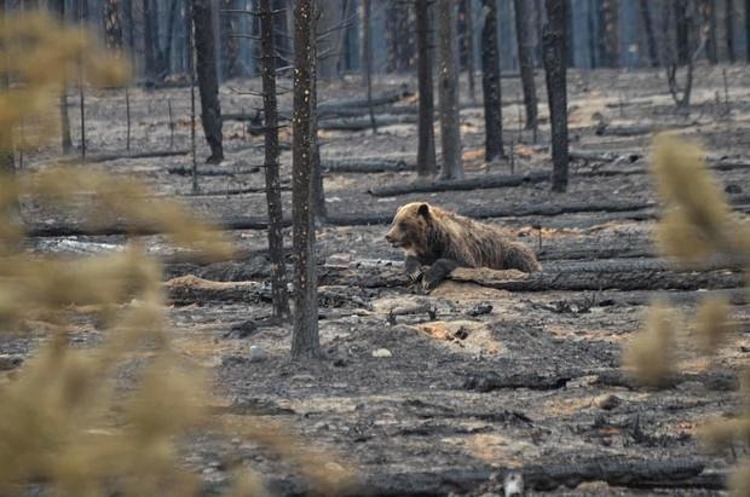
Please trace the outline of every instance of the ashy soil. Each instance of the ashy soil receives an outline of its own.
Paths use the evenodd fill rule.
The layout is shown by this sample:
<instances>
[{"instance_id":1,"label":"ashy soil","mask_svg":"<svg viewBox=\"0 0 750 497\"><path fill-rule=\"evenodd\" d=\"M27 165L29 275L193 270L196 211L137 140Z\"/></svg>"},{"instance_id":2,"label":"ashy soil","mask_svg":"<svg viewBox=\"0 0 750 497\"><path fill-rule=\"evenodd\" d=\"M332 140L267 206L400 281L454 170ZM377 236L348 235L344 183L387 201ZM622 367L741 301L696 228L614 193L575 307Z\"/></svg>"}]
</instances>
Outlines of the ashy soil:
<instances>
[{"instance_id":1,"label":"ashy soil","mask_svg":"<svg viewBox=\"0 0 750 497\"><path fill-rule=\"evenodd\" d=\"M738 414L741 409L737 373L749 361L750 310L745 295L725 288L654 290L645 278L643 288L512 292L469 282L447 281L427 296L405 283L357 285L321 280L320 336L325 359L303 363L290 361L291 325L270 322L265 230L235 230L230 235L251 256L224 266L167 265L167 276L177 288L192 274L204 279L188 283L210 290L183 294L170 309L177 347L186 358L213 371L218 395L216 417L256 417L281 421L310 444L322 447L356 467L364 486L353 495L497 495L503 474L512 468L524 474L528 488L558 495L721 495L725 475L745 449L708 453L695 436L704 421ZM595 134L599 114L616 126L651 124L658 128L680 125L680 134L701 142L713 160L750 160L750 72L743 66L697 68L692 109L686 114L676 111L663 73L651 71L571 71L568 82L572 149L614 153L616 160L573 161L568 192L553 195L548 182L528 182L515 187L374 197L369 188L413 181L415 172L327 173L324 184L330 216L390 214L402 203L422 200L464 212L488 207L500 212L486 221L504 228L508 236L533 246L544 265L586 260L659 257L651 236L658 210L649 174L622 172L648 168L652 134L613 136ZM650 300L662 295L690 317L700 297L712 291L731 292L737 331L713 360L680 355L682 374L666 389L639 387L620 373L621 348L640 328ZM191 195L191 178L169 173L168 168L191 165L190 154L150 159L122 159L86 164L90 168L141 177L160 194L176 195L198 215L215 220L266 216L263 171L200 178L201 195ZM483 161L484 126L480 99L472 106L463 79L461 119L464 163L469 177L501 173L523 174L551 170L543 74L537 74L542 125L535 144L531 132L520 130L521 105L503 105L505 147L512 160L487 166ZM292 469L267 452L238 438L197 437L188 444L186 459L203 474L209 490L225 482L232 466L247 464L265 475L280 494L297 495L305 488ZM133 119L131 151L189 149L189 89L133 90L130 95ZM357 272L403 258L383 240L387 225L324 226L316 230L320 267L345 267ZM396 124L373 131L320 131L323 159L416 160L415 124ZM88 155L126 151L125 99L122 91L91 91L86 100ZM242 121L225 122L226 169L245 169L263 164L262 137L248 134ZM120 235L30 238L28 251L49 253L124 244ZM749 208L750 162L748 166L714 171L741 217ZM262 101L246 92L260 88L258 79L224 83L221 94L223 112L254 112ZM79 221L74 214L52 210L28 200L24 205L24 218L34 226ZM358 78L320 84L320 102L365 94ZM35 348L33 335L0 341L0 353L26 359ZM247 300L212 291L212 278L232 287L252 282ZM408 77L382 77L374 90L416 89L416 81ZM52 162L56 149L44 149L26 156L24 168L41 168ZM522 94L517 79L503 79L503 100L517 102ZM596 205L602 208L546 215L533 208ZM291 185L291 151L281 153L283 186ZM170 253L161 236L142 237L158 255ZM81 339L93 341L98 333L92 325L81 325ZM171 104L176 133L171 141L167 102ZM291 93L280 95L280 108L291 109ZM227 194L227 189L258 188L257 193ZM282 192L285 212L290 213L291 191ZM198 141L198 160L209 155L203 141ZM625 203L643 206L629 210L607 209ZM281 142L290 143L290 131L284 128ZM411 96L396 105L414 104ZM78 114L70 112L76 131Z\"/></svg>"}]
</instances>

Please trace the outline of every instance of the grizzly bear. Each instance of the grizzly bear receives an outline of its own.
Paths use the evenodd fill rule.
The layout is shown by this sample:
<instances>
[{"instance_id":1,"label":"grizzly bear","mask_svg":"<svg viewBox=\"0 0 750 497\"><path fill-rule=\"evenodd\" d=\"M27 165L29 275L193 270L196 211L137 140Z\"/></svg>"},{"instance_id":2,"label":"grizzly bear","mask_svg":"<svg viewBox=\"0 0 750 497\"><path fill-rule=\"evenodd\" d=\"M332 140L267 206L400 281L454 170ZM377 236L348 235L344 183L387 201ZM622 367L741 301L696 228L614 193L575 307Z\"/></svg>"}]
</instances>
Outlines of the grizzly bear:
<instances>
[{"instance_id":1,"label":"grizzly bear","mask_svg":"<svg viewBox=\"0 0 750 497\"><path fill-rule=\"evenodd\" d=\"M432 289L444 279L457 267L464 267L500 269L516 269L529 273L542 269L532 250L522 243L508 241L498 229L463 216L449 212L424 202L415 202L401 206L397 211L390 230L385 236L386 240L394 246L402 249L406 255L405 268L408 275L415 282L422 278L422 287L426 290ZM425 271L421 270L424 265L431 266Z\"/></svg>"}]
</instances>

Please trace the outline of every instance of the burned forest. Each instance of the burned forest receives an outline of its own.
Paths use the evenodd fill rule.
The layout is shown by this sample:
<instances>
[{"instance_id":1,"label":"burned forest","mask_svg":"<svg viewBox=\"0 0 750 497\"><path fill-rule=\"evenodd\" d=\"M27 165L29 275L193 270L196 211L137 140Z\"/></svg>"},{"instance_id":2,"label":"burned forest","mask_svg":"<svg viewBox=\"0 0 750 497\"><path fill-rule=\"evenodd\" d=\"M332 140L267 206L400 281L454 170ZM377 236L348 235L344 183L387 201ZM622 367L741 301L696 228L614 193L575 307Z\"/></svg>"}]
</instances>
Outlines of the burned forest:
<instances>
[{"instance_id":1,"label":"burned forest","mask_svg":"<svg viewBox=\"0 0 750 497\"><path fill-rule=\"evenodd\" d=\"M51 0L4 0L0 8L0 395L0 495L347 496L750 496L750 2L721 0Z\"/></svg>"}]
</instances>

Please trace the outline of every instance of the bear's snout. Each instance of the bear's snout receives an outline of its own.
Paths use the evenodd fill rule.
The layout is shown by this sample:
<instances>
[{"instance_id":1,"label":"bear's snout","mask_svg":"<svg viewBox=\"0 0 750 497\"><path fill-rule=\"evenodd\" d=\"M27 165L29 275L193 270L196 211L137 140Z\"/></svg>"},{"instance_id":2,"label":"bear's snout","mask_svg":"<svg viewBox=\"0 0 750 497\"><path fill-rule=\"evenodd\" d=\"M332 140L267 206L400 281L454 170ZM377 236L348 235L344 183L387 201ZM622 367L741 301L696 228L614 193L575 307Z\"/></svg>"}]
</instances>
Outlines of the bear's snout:
<instances>
[{"instance_id":1,"label":"bear's snout","mask_svg":"<svg viewBox=\"0 0 750 497\"><path fill-rule=\"evenodd\" d=\"M394 238L391 232L388 232L385 236L386 241L390 243L392 243L394 242Z\"/></svg>"}]
</instances>

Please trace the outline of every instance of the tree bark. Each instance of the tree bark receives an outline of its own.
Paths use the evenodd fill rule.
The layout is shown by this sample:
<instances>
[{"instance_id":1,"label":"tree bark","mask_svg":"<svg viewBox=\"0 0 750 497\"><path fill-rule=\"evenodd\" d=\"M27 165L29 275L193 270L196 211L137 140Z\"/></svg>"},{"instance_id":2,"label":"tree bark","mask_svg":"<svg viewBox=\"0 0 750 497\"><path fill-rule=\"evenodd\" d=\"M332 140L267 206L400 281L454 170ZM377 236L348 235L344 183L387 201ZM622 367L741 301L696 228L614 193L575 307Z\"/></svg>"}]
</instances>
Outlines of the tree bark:
<instances>
[{"instance_id":1,"label":"tree bark","mask_svg":"<svg viewBox=\"0 0 750 497\"><path fill-rule=\"evenodd\" d=\"M727 55L730 63L736 63L736 56L734 34L734 14L735 16L734 0L726 0L726 7L725 19L726 27Z\"/></svg>"},{"instance_id":2,"label":"tree bark","mask_svg":"<svg viewBox=\"0 0 750 497\"><path fill-rule=\"evenodd\" d=\"M370 120L373 133L377 133L377 125L374 116L372 90L372 58L373 60L371 25L371 0L363 0L363 25L364 30L363 39L363 53L362 57L364 65L363 77L367 95L367 104L369 112Z\"/></svg>"},{"instance_id":3,"label":"tree bark","mask_svg":"<svg viewBox=\"0 0 750 497\"><path fill-rule=\"evenodd\" d=\"M691 53L690 45L690 21L688 15L688 0L675 0L674 3L676 39L676 45L677 60L680 65L686 65L690 60Z\"/></svg>"},{"instance_id":4,"label":"tree bark","mask_svg":"<svg viewBox=\"0 0 750 497\"><path fill-rule=\"evenodd\" d=\"M567 118L566 51L567 40L566 25L567 0L546 0L548 22L543 33L545 73L549 104L552 140L552 157L553 161L552 192L566 192L568 181L568 150L569 146Z\"/></svg>"},{"instance_id":5,"label":"tree bark","mask_svg":"<svg viewBox=\"0 0 750 497\"><path fill-rule=\"evenodd\" d=\"M337 75L337 53L335 55L337 34L340 30L344 30L346 27L341 25L342 20L341 5L341 0L320 0L315 4L320 6L318 9L320 14L317 24L317 39L316 50L318 54L317 60L318 72L318 77L324 80L333 80Z\"/></svg>"},{"instance_id":6,"label":"tree bark","mask_svg":"<svg viewBox=\"0 0 750 497\"><path fill-rule=\"evenodd\" d=\"M104 13L105 37L106 47L110 49L120 49L122 46L122 25L120 11L120 0L104 0Z\"/></svg>"},{"instance_id":7,"label":"tree bark","mask_svg":"<svg viewBox=\"0 0 750 497\"><path fill-rule=\"evenodd\" d=\"M62 150L64 154L69 154L72 149L71 129L69 116L67 95L68 91L66 82L63 79L59 102L61 122L61 140ZM56 9L56 12L61 23L65 24L65 0L55 0L54 4Z\"/></svg>"},{"instance_id":8,"label":"tree bark","mask_svg":"<svg viewBox=\"0 0 750 497\"><path fill-rule=\"evenodd\" d=\"M275 48L273 28L274 16L271 0L260 0L259 11L261 39L261 62L265 125L265 178L269 223L268 235L272 293L273 315L278 318L288 317L290 313L285 271L282 225L283 218L279 172L279 151L275 61Z\"/></svg>"},{"instance_id":9,"label":"tree bark","mask_svg":"<svg viewBox=\"0 0 750 497\"><path fill-rule=\"evenodd\" d=\"M312 201L314 157L315 152L311 134L313 114L312 106L314 102L312 94L314 87L312 80L315 76L315 50L312 42L315 31L314 0L298 0L294 10L295 29L294 34L295 61L294 80L293 159L293 246L295 255L294 268L294 290L295 300L292 345L292 356L296 358L315 358L321 354L318 330L317 276L316 269L314 218Z\"/></svg>"},{"instance_id":10,"label":"tree bark","mask_svg":"<svg viewBox=\"0 0 750 497\"><path fill-rule=\"evenodd\" d=\"M746 44L746 62L750 64L750 0L745 0L745 30L747 43Z\"/></svg>"},{"instance_id":11,"label":"tree bark","mask_svg":"<svg viewBox=\"0 0 750 497\"><path fill-rule=\"evenodd\" d=\"M318 132L319 126L317 114L317 77L313 77L311 81L311 127L310 131L313 150L313 169L312 198L315 224L320 225L325 224L327 217L327 209L325 201L325 195L323 179L323 174L318 137ZM319 59L317 49L317 44L314 32L310 41L313 51L313 60L316 65L313 74L317 76L317 62ZM318 14L314 7L314 16Z\"/></svg>"},{"instance_id":12,"label":"tree bark","mask_svg":"<svg viewBox=\"0 0 750 497\"><path fill-rule=\"evenodd\" d=\"M419 177L424 178L433 177L437 171L435 151L434 118L434 99L433 76L433 53L431 39L432 30L430 24L431 17L430 10L431 0L416 0L415 7L415 12L418 60L419 109L418 130L417 172Z\"/></svg>"},{"instance_id":13,"label":"tree bark","mask_svg":"<svg viewBox=\"0 0 750 497\"><path fill-rule=\"evenodd\" d=\"M700 7L702 18L702 26L707 30L706 51L706 55L709 62L713 65L717 64L718 60L717 51L716 22L715 0L702 0Z\"/></svg>"},{"instance_id":14,"label":"tree bark","mask_svg":"<svg viewBox=\"0 0 750 497\"><path fill-rule=\"evenodd\" d=\"M219 98L218 97L218 79L216 59L217 58L212 14L211 0L192 0L192 11L195 34L196 65L201 105L201 120L204 130L204 134L212 153L206 162L214 164L220 163L224 158L222 140L222 123Z\"/></svg>"},{"instance_id":15,"label":"tree bark","mask_svg":"<svg viewBox=\"0 0 750 497\"><path fill-rule=\"evenodd\" d=\"M145 63L145 73L148 78L154 80L156 79L158 70L157 66L158 52L157 43L158 45L158 37L156 33L158 22L158 11L155 7L154 0L143 0L141 5L143 17L143 36Z\"/></svg>"},{"instance_id":16,"label":"tree bark","mask_svg":"<svg viewBox=\"0 0 750 497\"><path fill-rule=\"evenodd\" d=\"M526 116L525 130L537 129L537 102L536 87L534 77L533 42L531 35L531 18L527 0L514 0L515 12L515 20L519 63Z\"/></svg>"},{"instance_id":17,"label":"tree bark","mask_svg":"<svg viewBox=\"0 0 750 497\"><path fill-rule=\"evenodd\" d=\"M469 97L472 102L476 101L475 79L474 58L474 26L473 17L472 0L463 0L461 5L464 18L464 22L465 28L462 48L465 58L465 65L468 79L469 91Z\"/></svg>"},{"instance_id":18,"label":"tree bark","mask_svg":"<svg viewBox=\"0 0 750 497\"><path fill-rule=\"evenodd\" d=\"M441 179L461 179L464 175L463 165L461 159L461 147L458 88L456 21L457 4L451 0L438 0L439 32L439 40L438 44L440 56L439 79L440 113L442 153L443 163L441 173Z\"/></svg>"},{"instance_id":19,"label":"tree bark","mask_svg":"<svg viewBox=\"0 0 750 497\"><path fill-rule=\"evenodd\" d=\"M660 63L657 50L657 46L654 33L652 18L650 10L650 4L649 0L639 0L640 12L646 36L649 59L651 67L658 67Z\"/></svg>"},{"instance_id":20,"label":"tree bark","mask_svg":"<svg viewBox=\"0 0 750 497\"><path fill-rule=\"evenodd\" d=\"M497 28L497 0L483 0L482 54L482 78L484 105L485 135L485 161L489 163L505 157L502 140L502 110L500 76L500 67Z\"/></svg>"}]
</instances>

